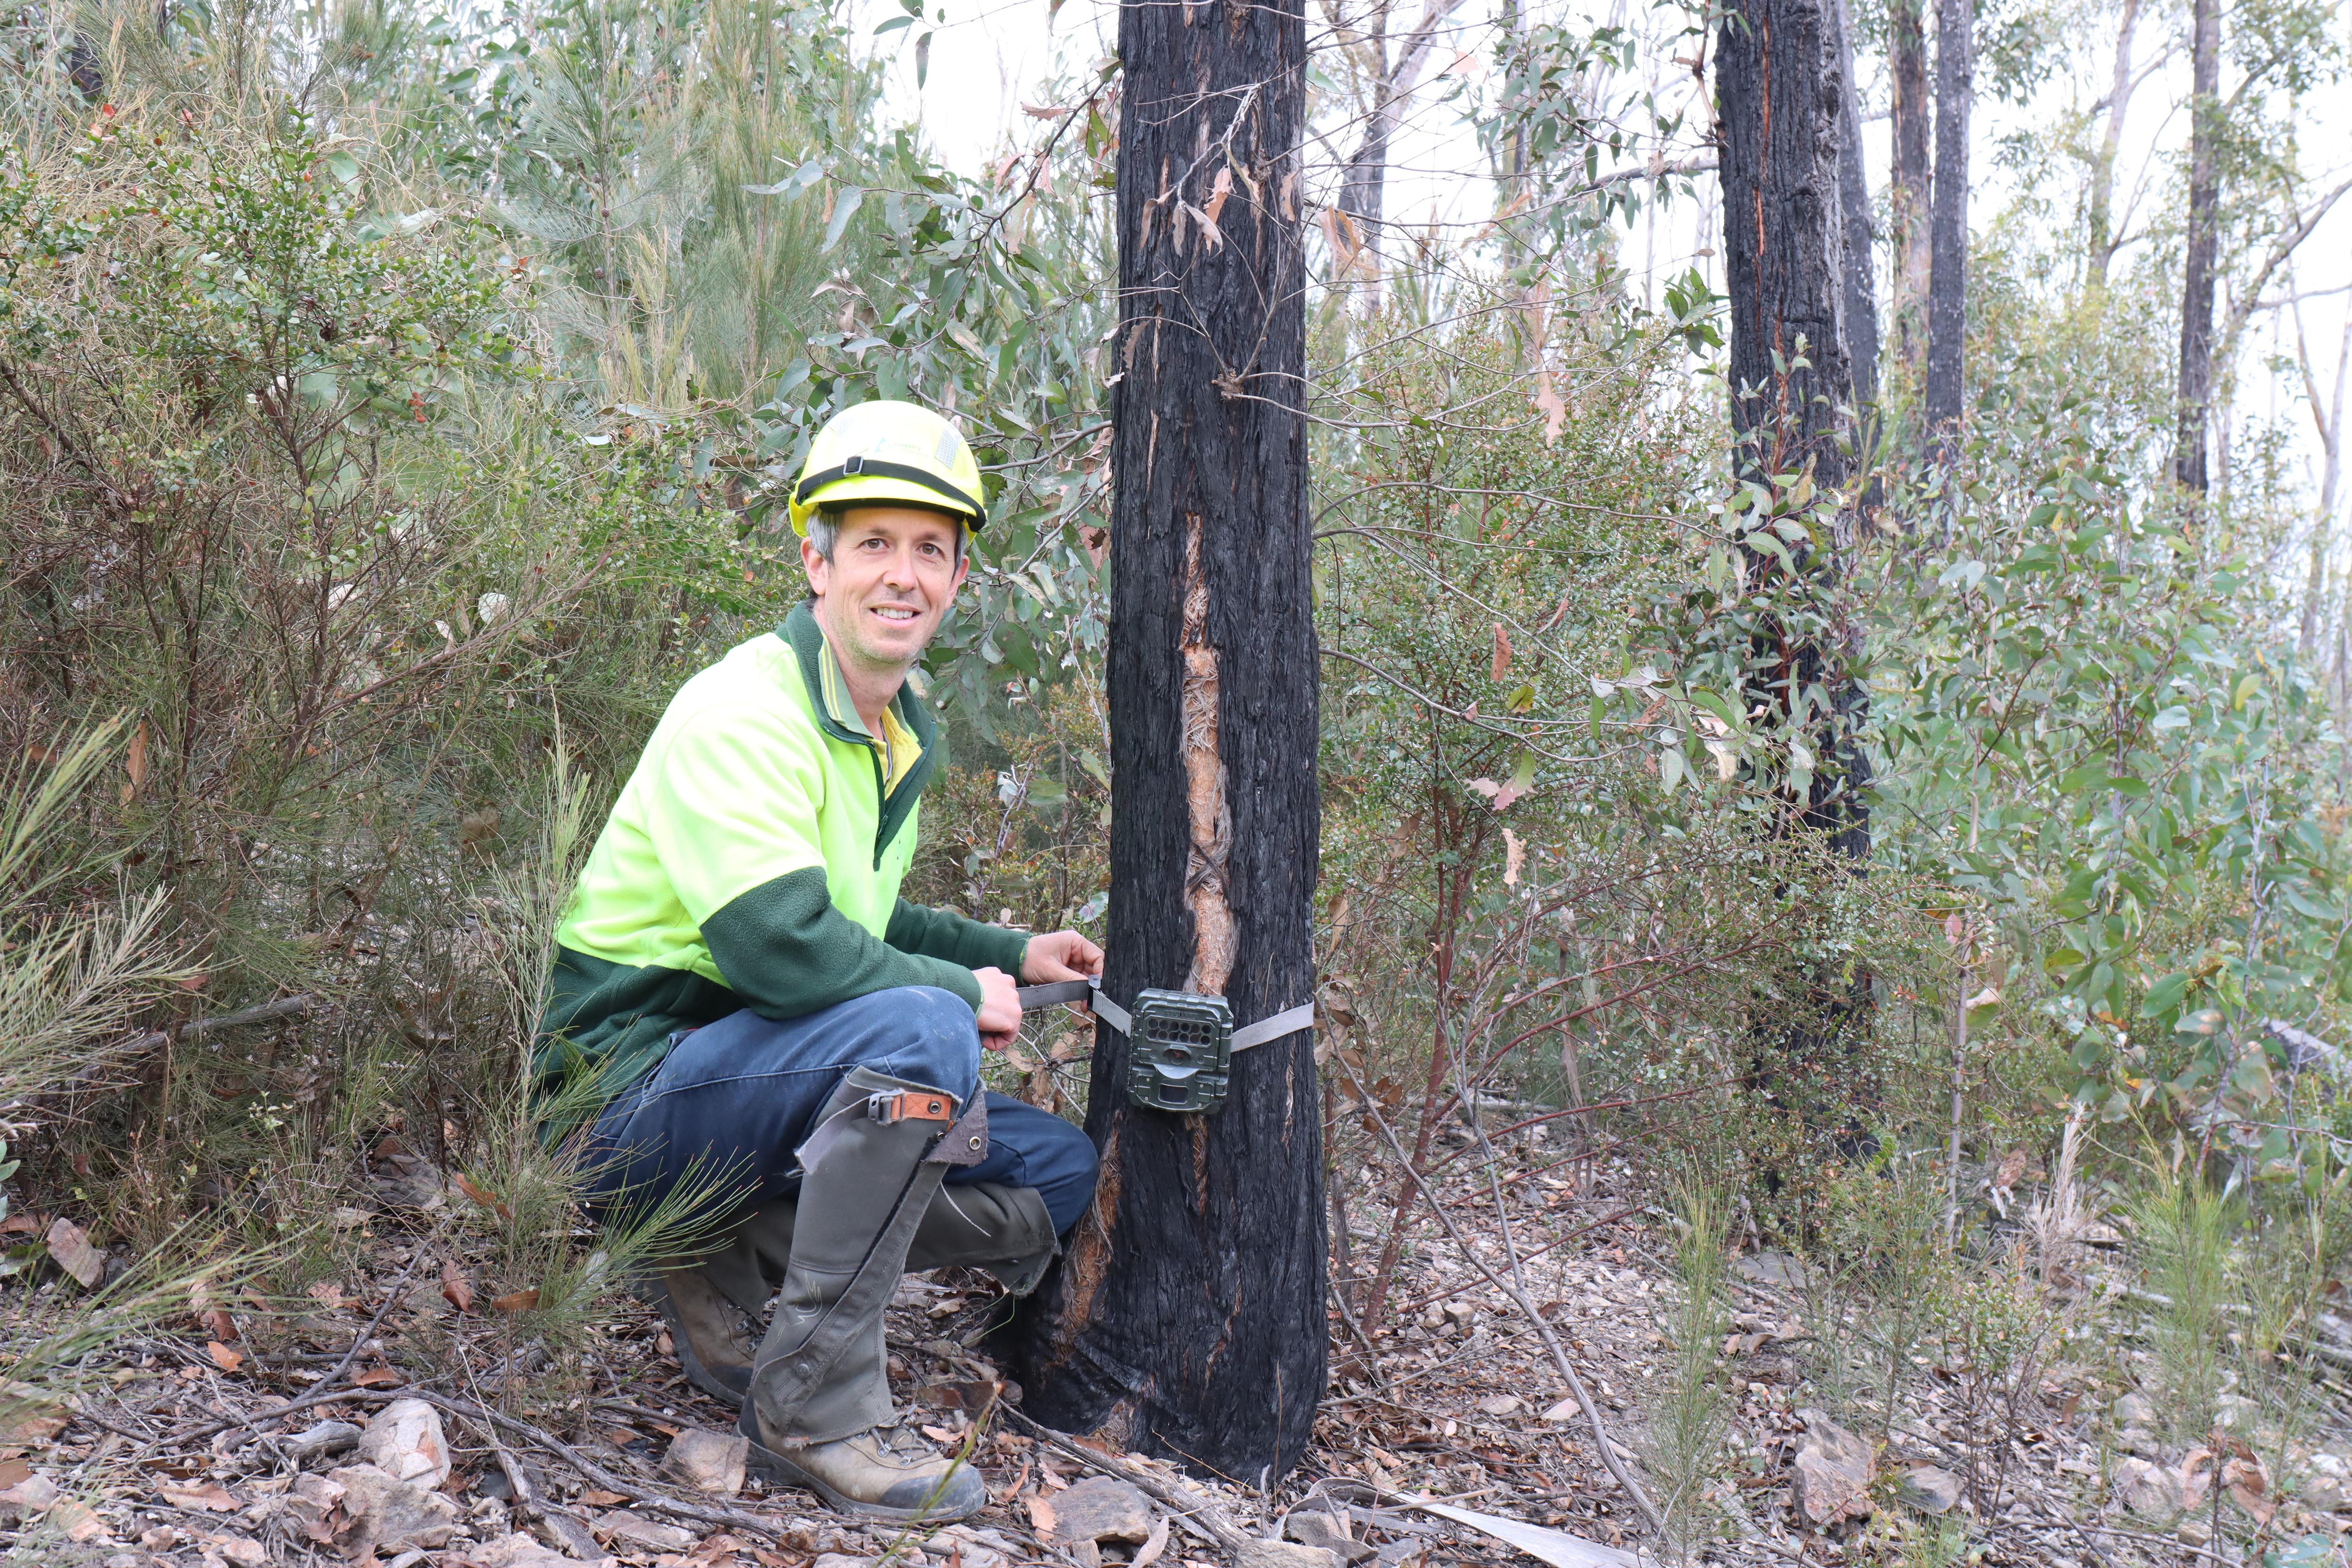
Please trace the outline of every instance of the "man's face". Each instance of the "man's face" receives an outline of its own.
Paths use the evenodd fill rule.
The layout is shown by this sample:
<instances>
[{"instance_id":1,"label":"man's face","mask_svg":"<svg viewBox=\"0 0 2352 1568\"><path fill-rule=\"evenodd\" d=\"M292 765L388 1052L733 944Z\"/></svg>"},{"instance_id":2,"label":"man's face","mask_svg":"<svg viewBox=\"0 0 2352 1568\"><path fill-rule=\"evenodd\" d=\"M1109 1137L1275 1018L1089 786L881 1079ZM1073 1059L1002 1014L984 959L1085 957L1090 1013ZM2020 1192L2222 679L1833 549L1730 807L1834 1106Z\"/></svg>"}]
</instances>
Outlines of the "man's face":
<instances>
[{"instance_id":1,"label":"man's face","mask_svg":"<svg viewBox=\"0 0 2352 1568\"><path fill-rule=\"evenodd\" d=\"M814 614L838 657L876 670L910 668L932 639L967 571L957 552L959 524L935 510L885 504L852 508L845 513L832 560L828 562L803 540L803 567L817 599Z\"/></svg>"}]
</instances>

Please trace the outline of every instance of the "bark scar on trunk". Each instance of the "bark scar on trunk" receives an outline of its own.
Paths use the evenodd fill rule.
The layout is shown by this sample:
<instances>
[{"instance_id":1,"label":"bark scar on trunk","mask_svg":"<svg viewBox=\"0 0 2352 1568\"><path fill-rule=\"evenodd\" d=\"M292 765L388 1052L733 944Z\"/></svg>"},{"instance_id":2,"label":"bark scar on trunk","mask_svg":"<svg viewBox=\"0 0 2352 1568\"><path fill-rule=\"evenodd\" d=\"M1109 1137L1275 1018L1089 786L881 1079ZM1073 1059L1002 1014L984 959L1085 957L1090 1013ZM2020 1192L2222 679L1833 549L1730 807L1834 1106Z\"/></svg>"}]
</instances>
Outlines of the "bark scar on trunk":
<instances>
[{"instance_id":1,"label":"bark scar on trunk","mask_svg":"<svg viewBox=\"0 0 2352 1568\"><path fill-rule=\"evenodd\" d=\"M1071 1232L1062 1262L1064 1309L1056 1320L1054 1344L1056 1361L1062 1360L1092 1321L1095 1307L1110 1266L1110 1228L1117 1212L1121 1181L1119 1121L1112 1121L1101 1152L1094 1198Z\"/></svg>"},{"instance_id":2,"label":"bark scar on trunk","mask_svg":"<svg viewBox=\"0 0 2352 1568\"><path fill-rule=\"evenodd\" d=\"M1195 952L1183 989L1203 994L1223 994L1232 973L1237 935L1228 902L1226 877L1232 830L1226 802L1226 771L1219 750L1219 657L1208 639L1209 595L1201 558L1202 518L1196 511L1187 516L1181 648L1184 666L1181 707L1190 837L1184 894L1193 918Z\"/></svg>"}]
</instances>

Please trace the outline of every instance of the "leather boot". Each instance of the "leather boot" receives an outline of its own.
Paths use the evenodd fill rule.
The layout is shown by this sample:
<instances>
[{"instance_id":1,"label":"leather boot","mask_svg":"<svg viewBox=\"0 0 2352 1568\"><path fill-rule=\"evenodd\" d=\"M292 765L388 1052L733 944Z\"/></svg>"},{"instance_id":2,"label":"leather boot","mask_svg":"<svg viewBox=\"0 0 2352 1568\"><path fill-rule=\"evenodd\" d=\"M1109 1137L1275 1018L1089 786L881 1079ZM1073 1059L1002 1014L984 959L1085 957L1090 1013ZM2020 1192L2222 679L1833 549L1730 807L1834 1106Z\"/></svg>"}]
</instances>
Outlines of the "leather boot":
<instances>
[{"instance_id":1,"label":"leather boot","mask_svg":"<svg viewBox=\"0 0 2352 1568\"><path fill-rule=\"evenodd\" d=\"M799 1155L804 1172L788 1268L766 1338L759 1349L739 1428L751 1441L751 1459L763 1473L814 1491L836 1510L891 1520L967 1518L986 1504L986 1489L978 1475L894 1422L886 1369L882 1315L904 1269L913 1237L950 1163L976 1163L986 1148L982 1102L975 1096L971 1119L955 1122L955 1101L942 1091L859 1068L845 1077Z\"/></svg>"},{"instance_id":2,"label":"leather boot","mask_svg":"<svg viewBox=\"0 0 2352 1568\"><path fill-rule=\"evenodd\" d=\"M789 1265L797 1213L796 1198L788 1194L761 1203L736 1224L726 1245L687 1268L651 1279L646 1293L669 1327L680 1365L696 1386L728 1404L740 1405L749 1387L758 1337L751 1328L782 1282ZM1016 1298L1032 1292L1059 1249L1049 1213L1036 1189L990 1183L941 1185L926 1209L908 1249L905 1268L911 1274L956 1265L984 1269Z\"/></svg>"},{"instance_id":3,"label":"leather boot","mask_svg":"<svg viewBox=\"0 0 2352 1568\"><path fill-rule=\"evenodd\" d=\"M1036 1189L986 1182L941 1186L927 1208L908 1250L906 1268L912 1274L956 1265L984 1269L1016 1297L1032 1292L1059 1248L1048 1210ZM785 1275L793 1239L797 1205L795 1197L789 1195L763 1201L735 1231L726 1249L703 1260L704 1269L734 1303L753 1313L762 1311Z\"/></svg>"},{"instance_id":4,"label":"leather boot","mask_svg":"<svg viewBox=\"0 0 2352 1568\"><path fill-rule=\"evenodd\" d=\"M674 1351L686 1375L699 1389L722 1402L740 1405L749 1389L758 1337L754 1331L757 1316L743 1310L724 1288L705 1260L702 1264L650 1276L641 1292L660 1314L671 1335Z\"/></svg>"}]
</instances>

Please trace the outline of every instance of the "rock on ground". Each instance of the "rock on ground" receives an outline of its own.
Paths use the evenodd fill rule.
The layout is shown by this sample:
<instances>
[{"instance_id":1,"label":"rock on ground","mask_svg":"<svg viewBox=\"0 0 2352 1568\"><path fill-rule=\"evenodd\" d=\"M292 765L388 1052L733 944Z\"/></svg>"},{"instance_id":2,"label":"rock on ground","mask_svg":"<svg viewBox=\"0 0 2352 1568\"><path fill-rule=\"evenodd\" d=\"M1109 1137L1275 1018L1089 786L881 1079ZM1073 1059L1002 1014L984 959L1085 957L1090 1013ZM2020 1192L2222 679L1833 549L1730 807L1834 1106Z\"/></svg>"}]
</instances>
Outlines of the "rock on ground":
<instances>
[{"instance_id":1,"label":"rock on ground","mask_svg":"<svg viewBox=\"0 0 2352 1568\"><path fill-rule=\"evenodd\" d=\"M512 1533L475 1548L456 1564L456 1568L576 1568L573 1561L523 1534Z\"/></svg>"},{"instance_id":2,"label":"rock on ground","mask_svg":"<svg viewBox=\"0 0 2352 1568\"><path fill-rule=\"evenodd\" d=\"M598 1516L593 1522L597 1533L627 1545L660 1552L680 1552L696 1545L696 1536L677 1526L650 1520L627 1510L615 1510Z\"/></svg>"},{"instance_id":3,"label":"rock on ground","mask_svg":"<svg viewBox=\"0 0 2352 1568\"><path fill-rule=\"evenodd\" d=\"M1866 1442L1830 1420L1818 1410L1801 1411L1808 1428L1793 1462L1790 1480L1792 1499L1806 1524L1820 1529L1847 1517L1865 1518L1874 1510L1867 1495L1874 1470L1874 1454Z\"/></svg>"},{"instance_id":4,"label":"rock on ground","mask_svg":"<svg viewBox=\"0 0 2352 1568\"><path fill-rule=\"evenodd\" d=\"M667 1473L686 1485L709 1494L731 1497L740 1492L746 1481L748 1440L740 1434L725 1434L703 1428L688 1428L679 1432L666 1454L662 1467Z\"/></svg>"},{"instance_id":5,"label":"rock on ground","mask_svg":"<svg viewBox=\"0 0 2352 1568\"><path fill-rule=\"evenodd\" d=\"M365 1558L371 1551L388 1557L412 1550L430 1551L445 1545L455 1533L461 1517L453 1499L404 1482L373 1464L362 1463L337 1468L323 1476L306 1474L294 1484L290 1506L305 1533L355 1558Z\"/></svg>"},{"instance_id":6,"label":"rock on ground","mask_svg":"<svg viewBox=\"0 0 2352 1568\"><path fill-rule=\"evenodd\" d=\"M1961 1483L1958 1478L1948 1470L1933 1466L1917 1466L1906 1472L1898 1485L1897 1500L1906 1506L1930 1514L1941 1514L1958 1506L1961 1491Z\"/></svg>"},{"instance_id":7,"label":"rock on ground","mask_svg":"<svg viewBox=\"0 0 2352 1568\"><path fill-rule=\"evenodd\" d=\"M1139 1544L1150 1538L1152 1521L1151 1507L1143 1493L1131 1484L1110 1477L1096 1476L1076 1482L1052 1499L1053 1534L1057 1542L1097 1542L1108 1539Z\"/></svg>"},{"instance_id":8,"label":"rock on ground","mask_svg":"<svg viewBox=\"0 0 2352 1568\"><path fill-rule=\"evenodd\" d=\"M2134 1458L2124 1460L2116 1468L2114 1479L2114 1494L2127 1510L2140 1518L2162 1521L2182 1511L2181 1483L2174 1473L2143 1458Z\"/></svg>"},{"instance_id":9,"label":"rock on ground","mask_svg":"<svg viewBox=\"0 0 2352 1568\"><path fill-rule=\"evenodd\" d=\"M1377 1556L1376 1549L1355 1540L1331 1514L1320 1509L1308 1508L1293 1511L1283 1521L1285 1536L1300 1544L1330 1552L1349 1566Z\"/></svg>"},{"instance_id":10,"label":"rock on ground","mask_svg":"<svg viewBox=\"0 0 2352 1568\"><path fill-rule=\"evenodd\" d=\"M400 1480L436 1489L446 1483L452 1469L448 1448L438 1411L419 1400L404 1399L392 1402L371 1419L358 1439L358 1458Z\"/></svg>"},{"instance_id":11,"label":"rock on ground","mask_svg":"<svg viewBox=\"0 0 2352 1568\"><path fill-rule=\"evenodd\" d=\"M1322 1548L1283 1542L1252 1540L1244 1543L1234 1553L1234 1568L1344 1568L1343 1561L1337 1553Z\"/></svg>"}]
</instances>

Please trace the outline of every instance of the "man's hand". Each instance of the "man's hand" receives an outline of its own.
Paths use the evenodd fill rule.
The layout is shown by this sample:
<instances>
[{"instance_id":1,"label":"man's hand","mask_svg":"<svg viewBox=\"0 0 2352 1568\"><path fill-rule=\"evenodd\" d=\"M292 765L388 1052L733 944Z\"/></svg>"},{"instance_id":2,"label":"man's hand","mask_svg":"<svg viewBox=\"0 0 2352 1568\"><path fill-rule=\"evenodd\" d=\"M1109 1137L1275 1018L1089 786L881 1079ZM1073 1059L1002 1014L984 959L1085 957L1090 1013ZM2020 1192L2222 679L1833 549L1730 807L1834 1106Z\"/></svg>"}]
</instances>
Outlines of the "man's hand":
<instances>
[{"instance_id":1,"label":"man's hand","mask_svg":"<svg viewBox=\"0 0 2352 1568\"><path fill-rule=\"evenodd\" d=\"M1017 1037L1022 1013L1015 980L992 965L973 971L982 992L982 1003L975 1015L982 1047L991 1051L1003 1051Z\"/></svg>"},{"instance_id":2,"label":"man's hand","mask_svg":"<svg viewBox=\"0 0 2352 1568\"><path fill-rule=\"evenodd\" d=\"M1022 964L1022 979L1025 984L1034 984L1100 977L1104 954L1099 947L1074 929L1033 936L1027 943Z\"/></svg>"}]
</instances>

